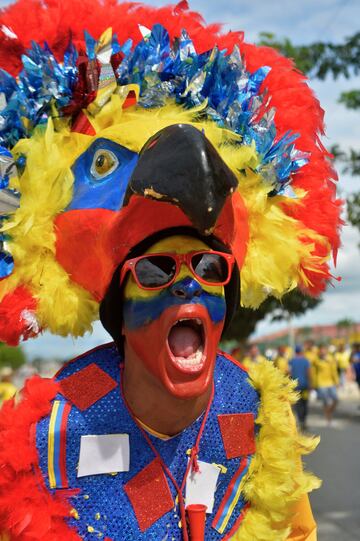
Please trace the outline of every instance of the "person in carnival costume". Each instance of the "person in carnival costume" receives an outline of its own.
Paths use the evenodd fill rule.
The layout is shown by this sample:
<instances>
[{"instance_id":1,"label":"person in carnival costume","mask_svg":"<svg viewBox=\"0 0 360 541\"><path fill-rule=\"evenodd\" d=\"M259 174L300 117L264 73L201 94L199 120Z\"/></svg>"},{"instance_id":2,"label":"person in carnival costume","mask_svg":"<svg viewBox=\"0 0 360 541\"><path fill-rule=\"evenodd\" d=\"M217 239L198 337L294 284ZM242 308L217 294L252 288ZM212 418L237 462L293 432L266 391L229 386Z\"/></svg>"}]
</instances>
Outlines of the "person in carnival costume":
<instances>
[{"instance_id":1,"label":"person in carnival costume","mask_svg":"<svg viewBox=\"0 0 360 541\"><path fill-rule=\"evenodd\" d=\"M13 345L47 330L60 335L82 336L98 317L115 340L70 362L51 380L29 379L19 400L4 403L0 420L0 533L9 541L141 540L316 540L316 529L306 495L320 482L301 468L301 456L311 451L318 442L297 433L289 405L297 399L293 384L266 360L245 368L216 348L237 304L255 308L269 295L279 297L296 287L317 296L330 278L328 258L339 246L340 203L335 197L335 175L321 141L323 112L301 73L274 50L245 43L242 32L221 33L220 25L206 26L200 15L190 11L186 2L159 9L138 4L82 0L21 0L1 11L1 191L2 237L0 297L0 340Z\"/></svg>"}]
</instances>

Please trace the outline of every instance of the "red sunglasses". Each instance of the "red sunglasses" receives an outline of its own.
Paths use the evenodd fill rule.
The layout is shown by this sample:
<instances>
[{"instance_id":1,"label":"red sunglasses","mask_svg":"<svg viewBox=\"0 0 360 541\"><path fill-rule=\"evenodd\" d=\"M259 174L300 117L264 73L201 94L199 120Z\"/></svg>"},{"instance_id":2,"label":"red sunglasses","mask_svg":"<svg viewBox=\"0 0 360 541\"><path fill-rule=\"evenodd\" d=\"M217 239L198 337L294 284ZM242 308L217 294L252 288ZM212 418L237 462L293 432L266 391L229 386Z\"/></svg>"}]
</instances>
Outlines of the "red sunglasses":
<instances>
[{"instance_id":1,"label":"red sunglasses","mask_svg":"<svg viewBox=\"0 0 360 541\"><path fill-rule=\"evenodd\" d=\"M201 251L195 251L183 254L171 253L161 253L147 254L127 260L123 265L120 276L120 284L121 286L128 271L131 271L135 281L139 288L147 290L158 290L169 286L174 282L180 271L182 264L185 263L198 281L206 285L213 286L219 286L228 284L230 280L234 263L234 255L217 251L203 250Z\"/></svg>"}]
</instances>

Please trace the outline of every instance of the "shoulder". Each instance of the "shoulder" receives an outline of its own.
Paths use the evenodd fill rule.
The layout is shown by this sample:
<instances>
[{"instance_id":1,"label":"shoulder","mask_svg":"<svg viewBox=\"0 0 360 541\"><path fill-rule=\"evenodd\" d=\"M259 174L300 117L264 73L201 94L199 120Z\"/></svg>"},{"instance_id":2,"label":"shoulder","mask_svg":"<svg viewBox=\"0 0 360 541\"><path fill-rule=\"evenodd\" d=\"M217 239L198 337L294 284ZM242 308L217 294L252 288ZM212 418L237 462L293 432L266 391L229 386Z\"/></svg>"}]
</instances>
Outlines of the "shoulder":
<instances>
[{"instance_id":1,"label":"shoulder","mask_svg":"<svg viewBox=\"0 0 360 541\"><path fill-rule=\"evenodd\" d=\"M79 537L67 524L63 519L69 518L72 507L66 499L48 491L40 468L41 452L39 445L39 437L43 435L47 443L47 432L42 433L52 414L57 401L63 405L71 395L71 404L74 400L82 407L95 402L117 386L120 375L119 364L121 360L114 344L107 344L87 352L66 364L53 379L45 379L35 376L27 381L18 401L12 400L6 402L0 412L0 498L0 531L7 531L14 536L36 541L42 539L78 541ZM18 524L21 524L21 535L19 536ZM16 508L16 521L13 519Z\"/></svg>"},{"instance_id":2,"label":"shoulder","mask_svg":"<svg viewBox=\"0 0 360 541\"><path fill-rule=\"evenodd\" d=\"M54 398L51 410L47 415L41 418L37 424L37 442L44 441L46 445L49 422L66 422L69 430L74 422L73 415L69 415L70 411L76 410L82 419L90 413L92 417L94 413L94 405L104 406L104 404L118 396L120 376L121 359L114 343L108 343L88 351L65 364L54 377L58 392ZM78 417L75 422L79 422Z\"/></svg>"},{"instance_id":3,"label":"shoulder","mask_svg":"<svg viewBox=\"0 0 360 541\"><path fill-rule=\"evenodd\" d=\"M257 394L251 382L251 379L249 373L249 369L242 363L228 354L222 351L218 351L214 375L215 384L221 385L221 388L225 390L228 389L231 394L234 388L245 391L246 389L251 390L251 392L254 396Z\"/></svg>"},{"instance_id":4,"label":"shoulder","mask_svg":"<svg viewBox=\"0 0 360 541\"><path fill-rule=\"evenodd\" d=\"M91 405L117 387L120 380L120 374L121 358L114 343L110 343L101 345L93 349L88 351L65 364L55 376L55 381L59 383L60 392L63 398L67 399L81 410L86 409Z\"/></svg>"},{"instance_id":5,"label":"shoulder","mask_svg":"<svg viewBox=\"0 0 360 541\"><path fill-rule=\"evenodd\" d=\"M51 414L53 402L61 395L65 396L67 389L81 398L80 389L87 386L90 394L92 389L98 391L99 384L102 387L117 386L116 375L119 379L119 364L120 360L114 344L108 344L96 348L65 364L63 368L51 379L34 376L28 380L16 399L12 399L6 402L0 410L0 464L6 464L18 472L23 470L30 471L32 466L36 461L36 453L34 447L34 431L37 423ZM21 447L21 453L15 452Z\"/></svg>"},{"instance_id":6,"label":"shoulder","mask_svg":"<svg viewBox=\"0 0 360 541\"><path fill-rule=\"evenodd\" d=\"M45 379L35 376L27 381L18 401L12 400L6 402L0 412L0 531L7 531L11 538L32 540L45 539L75 541L77 539L60 520L69 515L71 507L65 503L45 492L41 478L37 473L38 456L34 440L35 429L36 423L50 412L53 400L59 389L57 383L50 379ZM48 518L44 524L44 517ZM48 515L51 508L51 516Z\"/></svg>"},{"instance_id":7,"label":"shoulder","mask_svg":"<svg viewBox=\"0 0 360 541\"><path fill-rule=\"evenodd\" d=\"M319 479L301 470L301 456L311 452L316 446L319 438L308 438L298 433L290 405L296 401L297 395L294 389L296 383L276 369L269 360L253 365L249 369L249 376L251 383L258 393L260 398L259 410L256 422L259 428L256 439L256 460L252 463L249 473L252 482L244 486L244 496L250 504L250 510L243 523L244 533L244 541L252 539L250 532L258 532L259 524L259 516L254 510L261 510L261 524L272 532L274 527L274 522L291 524L292 506L307 493L320 485ZM289 532L280 528L277 539L285 540Z\"/></svg>"},{"instance_id":8,"label":"shoulder","mask_svg":"<svg viewBox=\"0 0 360 541\"><path fill-rule=\"evenodd\" d=\"M214 402L219 415L237 412L242 415L245 413L252 416L252 422L254 423L258 413L259 401L259 396L257 391L252 384L248 370L237 360L226 353L220 351L217 355L214 377L215 395Z\"/></svg>"},{"instance_id":9,"label":"shoulder","mask_svg":"<svg viewBox=\"0 0 360 541\"><path fill-rule=\"evenodd\" d=\"M244 363L242 363L234 357L229 354L228 353L221 350L217 350L217 360L218 364L219 362L223 364L224 365L228 364L228 365L233 367L234 368L234 372L239 371L243 373L247 373L249 371L248 370Z\"/></svg>"},{"instance_id":10,"label":"shoulder","mask_svg":"<svg viewBox=\"0 0 360 541\"><path fill-rule=\"evenodd\" d=\"M57 381L61 381L76 373L88 368L89 366L94 365L98 366L100 369L112 374L118 373L119 366L122 360L116 347L113 341L109 343L103 344L85 352L77 357L67 362L57 373L53 378Z\"/></svg>"}]
</instances>

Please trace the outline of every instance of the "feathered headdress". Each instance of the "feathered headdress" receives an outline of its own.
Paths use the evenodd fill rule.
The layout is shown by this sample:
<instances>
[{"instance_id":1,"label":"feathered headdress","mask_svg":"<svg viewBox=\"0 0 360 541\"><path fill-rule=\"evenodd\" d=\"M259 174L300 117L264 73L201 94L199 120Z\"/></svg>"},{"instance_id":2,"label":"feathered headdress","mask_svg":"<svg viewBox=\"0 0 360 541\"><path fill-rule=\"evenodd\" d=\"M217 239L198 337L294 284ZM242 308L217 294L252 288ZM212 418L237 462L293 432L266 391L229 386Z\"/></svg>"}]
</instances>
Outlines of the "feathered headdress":
<instances>
[{"instance_id":1,"label":"feathered headdress","mask_svg":"<svg viewBox=\"0 0 360 541\"><path fill-rule=\"evenodd\" d=\"M335 174L319 137L323 132L323 112L303 76L290 61L271 48L247 44L239 32L222 33L219 25L206 26L199 14L189 11L187 2L159 9L132 3L117 4L114 0L21 0L2 11L0 19L0 171L1 239L3 247L0 257L0 340L13 344L46 328L61 335L82 335L98 316L98 303L103 297L116 267L124 260L130 249L146 236L173 226L193 226L203 234L212 234L232 249L241 273L241 303L256 308L268 295L280 296L297 286L314 296L323 291L330 277L328 263L331 252L337 256L341 205L335 196ZM223 173L209 183L187 177L189 187L178 190L170 175L145 180L134 175L151 150L161 143L170 169L173 163L172 126L185 125L198 142L210 164L219 159Z\"/></svg>"}]
</instances>

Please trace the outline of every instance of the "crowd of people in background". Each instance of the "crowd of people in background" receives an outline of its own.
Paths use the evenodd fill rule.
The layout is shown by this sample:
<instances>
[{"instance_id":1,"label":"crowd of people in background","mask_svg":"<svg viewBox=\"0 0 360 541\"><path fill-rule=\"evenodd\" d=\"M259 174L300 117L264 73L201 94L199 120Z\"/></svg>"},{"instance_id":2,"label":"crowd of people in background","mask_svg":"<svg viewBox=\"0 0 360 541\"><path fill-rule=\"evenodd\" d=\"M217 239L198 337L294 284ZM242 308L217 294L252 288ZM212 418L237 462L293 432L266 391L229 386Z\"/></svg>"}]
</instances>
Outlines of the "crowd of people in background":
<instances>
[{"instance_id":1,"label":"crowd of people in background","mask_svg":"<svg viewBox=\"0 0 360 541\"><path fill-rule=\"evenodd\" d=\"M36 366L32 363L25 363L18 367L16 369L6 364L4 365L0 363L0 407L3 402L14 397L18 391L18 390L23 388L25 381L34 375L40 373ZM48 373L41 371L41 376L45 377L49 377Z\"/></svg>"},{"instance_id":2,"label":"crowd of people in background","mask_svg":"<svg viewBox=\"0 0 360 541\"><path fill-rule=\"evenodd\" d=\"M336 345L330 345L316 344L312 341L308 341L301 345L297 345L293 348L282 345L275 349L268 349L261 353L258 346L252 343L242 355L240 349L233 350L233 355L247 367L252 363L266 359L273 362L280 371L296 381L296 389L300 398L293 408L302 431L307 429L308 404L311 393L322 403L324 415L327 423L331 425L338 402L338 388L345 388L347 382L356 381L360 393L360 343L355 343L351 346L347 346L343 343Z\"/></svg>"}]
</instances>

